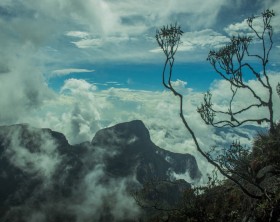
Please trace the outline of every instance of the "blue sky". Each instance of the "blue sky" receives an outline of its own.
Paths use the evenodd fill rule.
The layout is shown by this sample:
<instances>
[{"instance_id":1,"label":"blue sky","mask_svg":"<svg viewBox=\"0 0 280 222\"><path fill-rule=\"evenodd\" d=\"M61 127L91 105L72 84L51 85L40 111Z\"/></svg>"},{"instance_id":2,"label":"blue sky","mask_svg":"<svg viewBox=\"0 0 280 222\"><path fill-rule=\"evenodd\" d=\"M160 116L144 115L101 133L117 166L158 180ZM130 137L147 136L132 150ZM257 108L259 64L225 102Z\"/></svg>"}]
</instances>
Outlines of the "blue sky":
<instances>
[{"instance_id":1,"label":"blue sky","mask_svg":"<svg viewBox=\"0 0 280 222\"><path fill-rule=\"evenodd\" d=\"M75 69L71 74L55 77L48 80L49 87L53 88L54 90L59 91L65 80L70 78L83 79L95 84L101 89L104 89L112 87L123 88L129 88L141 90L163 90L162 81L162 63L145 63L141 64L137 63L119 64L118 63L112 65L96 64L93 69L86 69L85 72L75 73ZM194 63L178 63L174 68L174 78L186 81L190 87L200 91L204 91L207 89L217 76L209 64L206 62Z\"/></svg>"},{"instance_id":2,"label":"blue sky","mask_svg":"<svg viewBox=\"0 0 280 222\"><path fill-rule=\"evenodd\" d=\"M157 50L157 44L154 37L156 29L164 25L176 22L181 25L185 33L182 39L181 51L176 58L179 64L175 67L179 77L189 83L190 87L197 89L206 89L216 76L209 75L212 71L210 66L205 61L209 50L216 48L228 42L230 35L239 30L242 31L243 21L249 16L260 13L267 8L273 8L277 12L280 3L272 0L266 1L239 0L229 1L216 0L210 1L179 0L175 1L165 0L160 3L153 1L144 1L128 0L124 1L88 0L82 2L61 0L55 0L35 2L31 0L26 1L12 0L5 0L0 3L0 15L2 31L1 36L3 60L1 66L3 70L7 69L5 59L6 50L19 58L27 56L34 61L32 65L38 67L51 88L57 91L63 84L63 80L70 78L89 78L99 84L106 84L106 82L117 82L122 86L141 89L141 84L143 89L157 90L161 89L160 82L156 76L160 74L164 58L162 54ZM271 57L273 63L278 63L279 51L279 26L277 22L278 15L274 20L275 31L273 55ZM64 73L64 78L58 77L53 73ZM92 75L87 72L92 70L96 70ZM66 73L71 69L74 73ZM135 83L128 86L127 82ZM203 79L202 84L198 83Z\"/></svg>"},{"instance_id":3,"label":"blue sky","mask_svg":"<svg viewBox=\"0 0 280 222\"><path fill-rule=\"evenodd\" d=\"M218 48L227 43L231 35L248 32L245 19L249 16L260 13L267 8L273 9L276 14L272 24L274 28L274 43L271 55L269 71L273 85L280 81L279 75L280 41L280 2L276 0L165 0L158 1L152 0L39 0L1 0L0 5L0 96L0 124L12 124L25 122L38 127L47 127L64 133L72 144L91 139L98 129L121 122L136 119L142 119L150 131L153 141L161 147L178 152L188 152L196 155L192 140L186 133L178 115L178 102L171 94L165 91L161 83L161 75L164 57L157 45L155 38L156 30L164 25L177 22L184 32L179 50L176 56L176 62L174 70L174 84L185 96L185 113L202 144L209 146L209 141L226 140L233 137L213 138L213 129L205 126L196 111L203 98L203 93L210 88L217 104L222 108L228 98L228 86L220 80L206 60L209 50ZM245 105L251 98L241 92L238 103ZM266 115L265 111L259 110L246 115ZM279 99L275 94L275 109L280 111ZM258 88L256 81L247 78L248 84ZM280 113L275 111L275 120L280 119ZM258 47L259 43L253 43L252 48ZM262 94L262 89L255 88Z\"/></svg>"}]
</instances>

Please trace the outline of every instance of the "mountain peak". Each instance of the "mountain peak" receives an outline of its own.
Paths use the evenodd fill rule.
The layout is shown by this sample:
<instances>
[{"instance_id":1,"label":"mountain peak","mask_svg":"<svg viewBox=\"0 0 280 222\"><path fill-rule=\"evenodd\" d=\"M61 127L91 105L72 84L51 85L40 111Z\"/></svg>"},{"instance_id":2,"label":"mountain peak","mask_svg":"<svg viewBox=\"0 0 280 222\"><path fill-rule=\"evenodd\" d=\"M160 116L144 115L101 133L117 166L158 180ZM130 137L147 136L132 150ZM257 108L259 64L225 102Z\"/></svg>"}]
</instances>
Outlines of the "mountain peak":
<instances>
[{"instance_id":1,"label":"mountain peak","mask_svg":"<svg viewBox=\"0 0 280 222\"><path fill-rule=\"evenodd\" d=\"M97 132L92 141L92 144L110 144L110 141L114 141L114 143L116 142L115 138L117 138L120 140L124 139L126 140L131 139L131 140L135 139L139 139L145 141L150 141L150 135L148 130L144 124L141 120L133 120L133 121L121 123L115 125L101 130Z\"/></svg>"},{"instance_id":2,"label":"mountain peak","mask_svg":"<svg viewBox=\"0 0 280 222\"><path fill-rule=\"evenodd\" d=\"M0 208L0 221L20 221L20 216L26 214L28 218L35 215L32 209L36 209L39 200L42 207L42 215L49 221L58 221L54 218L66 218L59 221L68 221L86 221L80 218L80 209L93 209L85 213L85 217L94 221L112 221L115 216L115 209L122 211L127 209L118 207L123 205L123 199L134 204L134 199L130 194L131 192L140 191L144 185L154 180L158 180L156 187L148 192L145 200L150 201L158 192L162 193L159 201L171 206L180 201L183 190L191 187L188 181L175 181L178 176L189 175L191 179L199 179L201 174L197 166L195 158L188 154L175 154L157 147L151 140L148 130L142 121L134 120L103 129L97 132L91 144L89 142L75 145L70 145L63 134L49 129L40 129L21 124L12 126L0 126L0 202L5 203L2 211ZM96 212L91 206L97 202ZM116 200L109 206L107 200ZM78 206L78 210L73 212L73 207ZM77 200L74 204L72 200Z\"/></svg>"}]
</instances>

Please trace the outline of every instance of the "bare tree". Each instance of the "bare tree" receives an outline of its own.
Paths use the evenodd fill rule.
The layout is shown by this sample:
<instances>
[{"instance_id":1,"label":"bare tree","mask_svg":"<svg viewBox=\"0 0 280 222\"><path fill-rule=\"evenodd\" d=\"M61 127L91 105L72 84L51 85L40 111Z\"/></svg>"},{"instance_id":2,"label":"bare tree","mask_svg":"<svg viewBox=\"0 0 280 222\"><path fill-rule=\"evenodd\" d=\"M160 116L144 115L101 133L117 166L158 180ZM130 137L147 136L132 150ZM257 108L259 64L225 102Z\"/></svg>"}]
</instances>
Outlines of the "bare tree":
<instances>
[{"instance_id":1,"label":"bare tree","mask_svg":"<svg viewBox=\"0 0 280 222\"><path fill-rule=\"evenodd\" d=\"M271 25L271 18L275 15L273 11L267 10L263 12L261 17L254 16L247 19L247 23L249 28L252 32L250 36L232 36L230 43L218 50L212 50L210 51L207 59L218 74L230 84L230 88L232 95L229 102L227 110L218 110L214 108L212 101L212 96L211 92L207 92L204 97L204 101L198 109L198 111L205 123L218 127L222 127L226 126L235 127L239 126L245 123L254 122L260 123L265 122L269 123L271 132L275 131L274 130L273 108L272 97L273 91L267 71L267 67L269 60L269 56L272 48L273 42L272 38L273 34L273 29ZM248 95L251 94L255 100L243 107L237 108L234 104L238 90L247 90ZM259 108L263 107L267 109L269 114L268 117L258 118L241 118L239 115L255 108ZM245 80L246 74L252 74L259 83L262 88L267 92L268 99L262 97L260 93L261 90L252 88ZM256 40L261 47L258 52L251 53L250 45L254 39ZM249 63L254 58L261 66L261 70L259 70ZM223 116L222 119L215 120L218 115ZM260 24L255 22L255 20L262 21L261 27L260 29Z\"/></svg>"},{"instance_id":2,"label":"bare tree","mask_svg":"<svg viewBox=\"0 0 280 222\"><path fill-rule=\"evenodd\" d=\"M221 77L230 83L230 87L232 94L229 104L229 111L218 111L214 109L211 99L213 95L209 92L205 94L204 101L198 109L198 111L205 122L207 124L219 127L227 126L236 127L249 122L255 122L260 123L264 121L269 123L271 131L274 131L272 93L272 89L267 71L268 60L273 43L272 38L273 30L270 24L271 19L274 15L273 11L267 10L262 14L263 30L257 30L254 26L254 20L258 17L252 17L248 18L247 23L253 33L261 43L262 47L262 53L258 54L251 54L249 48L249 44L253 41L253 37L249 36L242 37L240 36L231 38L231 42L227 45L216 51L210 51L208 59L215 70ZM235 183L247 195L252 198L259 199L267 195L266 191L250 177L250 173L243 175L239 174L235 163L245 160L243 157L248 156L244 149L236 143L232 147L227 154L218 157L212 157L211 152L205 152L200 146L195 134L184 115L183 110L183 95L176 90L172 85L173 68L175 59L175 55L181 42L181 37L183 33L180 26L176 25L164 26L156 32L156 39L158 44L163 51L165 56L165 61L162 74L162 82L165 88L171 91L174 95L179 97L180 105L180 117L184 125L190 134L199 153L207 159L209 163L218 169L221 174ZM257 102L244 107L239 110L235 110L233 106L233 102L239 89L245 89L255 98ZM245 83L243 69L249 69L269 95L267 101L263 98L249 85ZM256 108L263 107L268 109L269 113L269 117L265 117L260 119L255 118L240 120L237 119L238 115L251 109ZM253 66L248 62L248 58L255 58L260 61L262 68L262 72L257 72ZM229 117L228 119L215 121L216 114L222 114ZM257 188L257 190L253 190L244 185L244 180Z\"/></svg>"}]
</instances>

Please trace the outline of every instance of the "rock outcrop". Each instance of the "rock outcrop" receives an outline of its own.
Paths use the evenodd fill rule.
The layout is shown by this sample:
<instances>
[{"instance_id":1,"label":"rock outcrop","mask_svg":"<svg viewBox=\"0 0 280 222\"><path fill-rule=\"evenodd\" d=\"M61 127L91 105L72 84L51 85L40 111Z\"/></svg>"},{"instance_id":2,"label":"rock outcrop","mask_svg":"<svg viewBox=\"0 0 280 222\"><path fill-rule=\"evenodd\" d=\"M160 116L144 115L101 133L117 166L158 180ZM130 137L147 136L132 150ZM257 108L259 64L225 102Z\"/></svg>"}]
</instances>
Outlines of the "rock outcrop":
<instances>
[{"instance_id":1,"label":"rock outcrop","mask_svg":"<svg viewBox=\"0 0 280 222\"><path fill-rule=\"evenodd\" d=\"M0 221L109 221L122 221L139 216L139 210L131 210L137 207L128 193L141 188L145 183L155 179L167 181L175 180L174 175L187 174L193 179L199 179L201 175L194 157L189 154L177 154L159 148L151 141L149 132L141 121L137 120L131 122L123 123L98 131L92 141L71 146L63 134L47 129L38 129L23 124L0 127ZM187 181L181 181L180 186L165 185L176 199L168 197L165 201L176 202L184 188L191 187ZM127 206L117 202L127 200ZM131 212L123 215L116 212Z\"/></svg>"}]
</instances>

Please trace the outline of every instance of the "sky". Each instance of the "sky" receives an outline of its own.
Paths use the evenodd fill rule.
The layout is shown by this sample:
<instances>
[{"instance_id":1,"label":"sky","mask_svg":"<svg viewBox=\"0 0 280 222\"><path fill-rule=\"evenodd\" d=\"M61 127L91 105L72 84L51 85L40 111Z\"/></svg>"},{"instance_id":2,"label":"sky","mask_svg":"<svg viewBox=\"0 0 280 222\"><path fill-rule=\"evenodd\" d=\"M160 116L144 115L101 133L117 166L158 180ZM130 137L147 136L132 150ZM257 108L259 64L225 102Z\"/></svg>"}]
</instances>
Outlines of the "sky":
<instances>
[{"instance_id":1,"label":"sky","mask_svg":"<svg viewBox=\"0 0 280 222\"><path fill-rule=\"evenodd\" d=\"M97 130L118 123L135 119L141 119L150 131L152 139L158 146L176 152L188 152L199 158L192 141L183 126L178 114L178 101L161 85L161 74L165 56L158 48L155 38L156 30L167 24L180 24L184 33L176 59L174 71L174 85L185 95L185 115L205 149L216 142L232 140L235 135L229 134L218 137L213 134L214 130L203 123L196 111L197 106L201 103L205 91L211 89L215 97L214 101L222 108L229 95L228 86L220 79L206 60L209 50L219 48L228 42L231 35L247 32L245 19L254 14L259 14L267 8L273 9L276 15L272 23L274 29L273 46L270 58L269 72L273 88L280 80L279 76L280 70L279 62L280 54L280 2L276 0L164 0L160 1L150 0L85 0L81 1L71 0L0 0L0 108L0 124L28 123L36 127L46 127L64 133L71 144L73 144L92 139ZM250 97L241 93L238 101L241 105L247 103ZM248 83L263 93L254 79L247 78ZM259 116L267 114L262 109L246 114ZM279 99L274 92L275 110L279 110ZM252 136L251 132L246 131L251 137L243 143L251 143ZM279 120L280 114L275 111L275 120Z\"/></svg>"}]
</instances>

